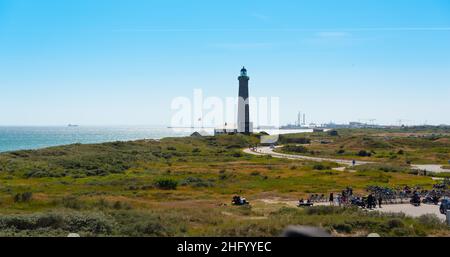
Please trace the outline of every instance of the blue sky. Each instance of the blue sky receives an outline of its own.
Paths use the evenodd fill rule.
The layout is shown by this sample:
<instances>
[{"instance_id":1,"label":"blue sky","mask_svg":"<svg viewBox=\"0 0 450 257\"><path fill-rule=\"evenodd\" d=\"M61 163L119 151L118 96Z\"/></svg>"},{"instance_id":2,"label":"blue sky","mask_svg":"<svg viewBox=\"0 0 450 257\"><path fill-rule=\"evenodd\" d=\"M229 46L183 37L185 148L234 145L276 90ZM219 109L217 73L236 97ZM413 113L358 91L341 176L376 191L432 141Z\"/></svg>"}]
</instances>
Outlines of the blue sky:
<instances>
[{"instance_id":1,"label":"blue sky","mask_svg":"<svg viewBox=\"0 0 450 257\"><path fill-rule=\"evenodd\" d=\"M63 125L69 123L88 125L117 125L168 124L173 113L170 108L171 99L178 96L192 97L193 88L202 88L205 96L234 97L237 93L237 76L242 65L249 69L251 95L281 97L281 123L294 121L299 110L306 112L308 121L323 122L345 122L361 119L377 119L378 123L395 124L398 119L409 120L405 123L450 124L450 0L301 0L295 1L239 0L167 0L163 1L115 0L0 0L0 125Z\"/></svg>"}]
</instances>

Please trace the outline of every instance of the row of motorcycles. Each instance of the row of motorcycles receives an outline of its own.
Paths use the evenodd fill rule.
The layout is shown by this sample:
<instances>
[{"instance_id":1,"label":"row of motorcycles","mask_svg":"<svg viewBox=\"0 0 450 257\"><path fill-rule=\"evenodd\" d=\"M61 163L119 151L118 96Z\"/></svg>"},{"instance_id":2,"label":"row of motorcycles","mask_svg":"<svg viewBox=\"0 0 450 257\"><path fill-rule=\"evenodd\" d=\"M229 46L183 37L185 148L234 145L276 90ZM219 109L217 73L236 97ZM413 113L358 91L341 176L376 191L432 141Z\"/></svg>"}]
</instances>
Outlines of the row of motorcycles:
<instances>
[{"instance_id":1,"label":"row of motorcycles","mask_svg":"<svg viewBox=\"0 0 450 257\"><path fill-rule=\"evenodd\" d=\"M428 195L421 199L420 195L417 193L411 197L410 202L410 203L415 206L419 206L422 204L420 203L438 205L439 203L440 197L436 195ZM373 198L367 197L355 197L350 200L351 205L357 206L363 208L374 208L376 205L376 200L373 196Z\"/></svg>"}]
</instances>

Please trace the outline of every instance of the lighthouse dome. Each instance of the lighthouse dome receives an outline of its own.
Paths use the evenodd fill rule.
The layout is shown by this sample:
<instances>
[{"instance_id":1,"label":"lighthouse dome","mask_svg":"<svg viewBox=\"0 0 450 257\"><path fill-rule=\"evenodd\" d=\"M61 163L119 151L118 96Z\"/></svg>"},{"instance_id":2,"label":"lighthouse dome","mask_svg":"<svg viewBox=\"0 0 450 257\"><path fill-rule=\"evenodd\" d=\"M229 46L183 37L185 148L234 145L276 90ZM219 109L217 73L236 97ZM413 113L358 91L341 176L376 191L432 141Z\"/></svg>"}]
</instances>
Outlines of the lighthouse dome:
<instances>
[{"instance_id":1,"label":"lighthouse dome","mask_svg":"<svg viewBox=\"0 0 450 257\"><path fill-rule=\"evenodd\" d=\"M247 76L247 70L244 66L241 70L241 76Z\"/></svg>"}]
</instances>

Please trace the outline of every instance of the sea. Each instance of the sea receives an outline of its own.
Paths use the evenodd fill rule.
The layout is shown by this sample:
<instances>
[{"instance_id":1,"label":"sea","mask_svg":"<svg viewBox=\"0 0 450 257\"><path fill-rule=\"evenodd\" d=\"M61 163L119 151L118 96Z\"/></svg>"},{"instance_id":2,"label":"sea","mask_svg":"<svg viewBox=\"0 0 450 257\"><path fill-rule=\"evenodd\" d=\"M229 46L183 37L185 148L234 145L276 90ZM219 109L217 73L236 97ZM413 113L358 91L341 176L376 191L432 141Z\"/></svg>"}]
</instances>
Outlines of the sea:
<instances>
[{"instance_id":1,"label":"sea","mask_svg":"<svg viewBox=\"0 0 450 257\"><path fill-rule=\"evenodd\" d=\"M0 152L4 152L20 150L28 150L44 148L54 146L73 144L78 143L87 144L120 141L130 141L144 139L159 139L167 137L182 137L191 135L193 132L198 131L203 135L213 135L213 129L176 129L160 126L112 126L108 127L96 126L68 126L36 127L29 126L25 127L6 126L4 127L0 126ZM263 130L272 135L277 134L312 132L312 130L306 129L299 129L297 130Z\"/></svg>"}]
</instances>

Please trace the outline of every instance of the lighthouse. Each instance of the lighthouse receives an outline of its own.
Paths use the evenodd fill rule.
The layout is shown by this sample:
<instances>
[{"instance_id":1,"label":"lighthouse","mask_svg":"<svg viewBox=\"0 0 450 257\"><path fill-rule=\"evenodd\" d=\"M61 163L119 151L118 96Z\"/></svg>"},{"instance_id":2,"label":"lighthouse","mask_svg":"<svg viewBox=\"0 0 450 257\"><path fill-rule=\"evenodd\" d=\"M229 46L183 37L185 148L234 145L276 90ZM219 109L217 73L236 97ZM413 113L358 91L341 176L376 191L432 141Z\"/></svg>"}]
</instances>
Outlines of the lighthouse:
<instances>
[{"instance_id":1,"label":"lighthouse","mask_svg":"<svg viewBox=\"0 0 450 257\"><path fill-rule=\"evenodd\" d=\"M249 134L253 131L252 124L250 121L249 108L249 90L248 86L250 77L247 75L247 71L245 67L243 67L240 72L240 76L238 78L239 82L238 103L238 115L237 128L239 133Z\"/></svg>"}]
</instances>

